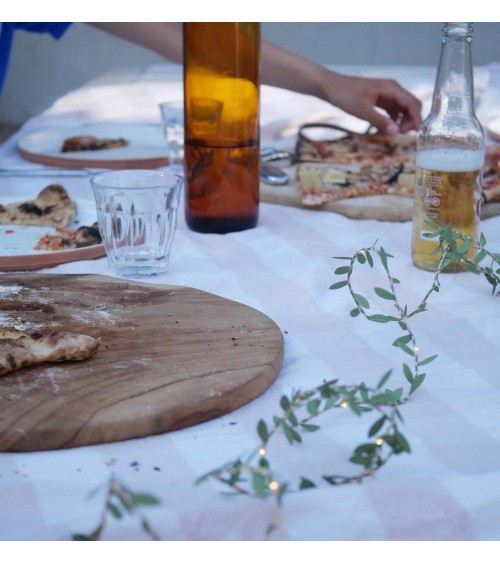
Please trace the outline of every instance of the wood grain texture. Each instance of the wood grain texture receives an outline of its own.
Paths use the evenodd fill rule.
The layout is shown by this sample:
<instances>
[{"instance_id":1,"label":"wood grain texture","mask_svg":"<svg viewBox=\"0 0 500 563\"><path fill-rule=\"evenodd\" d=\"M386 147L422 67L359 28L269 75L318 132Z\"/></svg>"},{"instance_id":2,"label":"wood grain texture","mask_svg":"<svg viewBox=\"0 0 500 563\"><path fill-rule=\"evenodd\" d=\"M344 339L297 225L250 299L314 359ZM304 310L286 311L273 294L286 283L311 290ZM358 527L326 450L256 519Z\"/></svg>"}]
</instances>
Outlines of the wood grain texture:
<instances>
[{"instance_id":1,"label":"wood grain texture","mask_svg":"<svg viewBox=\"0 0 500 563\"><path fill-rule=\"evenodd\" d=\"M253 308L193 288L136 283L95 275L48 275L27 274L0 276L0 318L3 325L31 329L47 326L101 337L101 347L93 358L80 362L54 363L17 371L0 378L0 451L38 451L102 443L141 437L189 426L226 414L256 398L270 386L280 371L283 359L283 336L276 324L266 316Z\"/></svg>"},{"instance_id":2,"label":"wood grain texture","mask_svg":"<svg viewBox=\"0 0 500 563\"><path fill-rule=\"evenodd\" d=\"M395 222L404 222L412 220L413 206L413 199L409 197L399 196L388 194L340 200L327 203L319 207L303 206L298 189L293 179L295 174L294 167L287 167L282 169L288 173L291 179L289 184L282 186L272 186L260 182L260 193L261 201L307 209L314 211L319 210L337 213L352 219L370 219ZM481 218L486 219L500 214L500 203L483 204L481 212Z\"/></svg>"}]
</instances>

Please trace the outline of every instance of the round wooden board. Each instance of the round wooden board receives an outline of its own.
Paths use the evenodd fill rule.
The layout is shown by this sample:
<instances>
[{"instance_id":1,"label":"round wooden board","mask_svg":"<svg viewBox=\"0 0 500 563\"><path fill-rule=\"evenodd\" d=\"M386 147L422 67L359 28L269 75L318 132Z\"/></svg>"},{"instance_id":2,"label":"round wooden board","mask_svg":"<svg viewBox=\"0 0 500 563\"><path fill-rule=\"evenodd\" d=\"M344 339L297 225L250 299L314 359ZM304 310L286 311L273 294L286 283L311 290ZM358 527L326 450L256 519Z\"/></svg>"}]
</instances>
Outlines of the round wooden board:
<instances>
[{"instance_id":1,"label":"round wooden board","mask_svg":"<svg viewBox=\"0 0 500 563\"><path fill-rule=\"evenodd\" d=\"M96 356L84 361L46 364L13 372L0 378L0 451L33 451L65 448L137 438L190 426L229 413L259 396L272 384L281 369L284 349L282 332L271 319L251 307L192 288L130 282L97 275L26 275L3 275L1 279L0 310L7 326L30 329L46 326L101 337L101 344Z\"/></svg>"}]
</instances>

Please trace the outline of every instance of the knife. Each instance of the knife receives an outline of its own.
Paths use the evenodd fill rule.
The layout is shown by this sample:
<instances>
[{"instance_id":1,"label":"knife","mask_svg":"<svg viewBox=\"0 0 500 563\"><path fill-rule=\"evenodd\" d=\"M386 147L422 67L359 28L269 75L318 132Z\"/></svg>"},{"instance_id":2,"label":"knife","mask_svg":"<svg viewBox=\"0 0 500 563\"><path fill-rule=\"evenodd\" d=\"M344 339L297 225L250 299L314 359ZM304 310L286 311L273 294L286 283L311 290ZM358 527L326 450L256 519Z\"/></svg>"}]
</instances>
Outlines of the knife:
<instances>
[{"instance_id":1,"label":"knife","mask_svg":"<svg viewBox=\"0 0 500 563\"><path fill-rule=\"evenodd\" d=\"M41 177L54 176L86 176L92 173L84 169L79 169L41 168L0 168L0 176L4 177L11 176L37 176Z\"/></svg>"}]
</instances>

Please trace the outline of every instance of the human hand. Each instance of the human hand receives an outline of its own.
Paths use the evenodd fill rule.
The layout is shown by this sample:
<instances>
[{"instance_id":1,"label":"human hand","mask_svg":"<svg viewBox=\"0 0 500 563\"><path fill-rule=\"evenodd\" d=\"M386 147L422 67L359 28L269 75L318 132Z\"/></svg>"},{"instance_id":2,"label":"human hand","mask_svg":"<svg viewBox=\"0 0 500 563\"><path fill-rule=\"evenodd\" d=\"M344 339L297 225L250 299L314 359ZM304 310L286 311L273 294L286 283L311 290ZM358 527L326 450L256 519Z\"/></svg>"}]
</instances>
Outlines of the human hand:
<instances>
[{"instance_id":1,"label":"human hand","mask_svg":"<svg viewBox=\"0 0 500 563\"><path fill-rule=\"evenodd\" d=\"M421 102L409 92L403 88L394 80L386 79L366 78L330 73L327 81L323 83L325 89L322 98L347 112L370 123L381 133L392 135L419 129L421 122Z\"/></svg>"}]
</instances>

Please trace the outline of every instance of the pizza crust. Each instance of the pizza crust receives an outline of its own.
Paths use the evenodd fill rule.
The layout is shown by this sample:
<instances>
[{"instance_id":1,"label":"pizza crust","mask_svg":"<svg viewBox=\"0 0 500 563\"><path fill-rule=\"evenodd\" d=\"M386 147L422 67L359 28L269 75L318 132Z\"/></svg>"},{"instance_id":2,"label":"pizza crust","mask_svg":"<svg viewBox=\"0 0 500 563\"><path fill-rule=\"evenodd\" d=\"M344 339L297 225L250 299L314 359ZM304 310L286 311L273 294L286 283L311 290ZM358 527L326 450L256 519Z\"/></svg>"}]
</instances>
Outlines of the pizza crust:
<instances>
[{"instance_id":1,"label":"pizza crust","mask_svg":"<svg viewBox=\"0 0 500 563\"><path fill-rule=\"evenodd\" d=\"M67 332L50 330L42 332L37 331L29 333L12 328L0 328L0 376L16 370L48 362L79 361L89 358L97 352L100 344L100 339L86 335Z\"/></svg>"},{"instance_id":2,"label":"pizza crust","mask_svg":"<svg viewBox=\"0 0 500 563\"><path fill-rule=\"evenodd\" d=\"M40 226L66 227L75 219L77 212L77 207L75 202L71 200L64 187L59 184L51 184L43 189L34 200L30 200L22 202L2 205L0 203L0 224L8 224Z\"/></svg>"}]
</instances>

